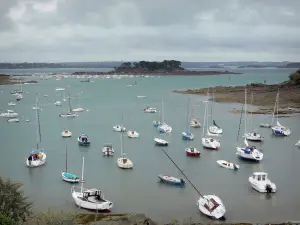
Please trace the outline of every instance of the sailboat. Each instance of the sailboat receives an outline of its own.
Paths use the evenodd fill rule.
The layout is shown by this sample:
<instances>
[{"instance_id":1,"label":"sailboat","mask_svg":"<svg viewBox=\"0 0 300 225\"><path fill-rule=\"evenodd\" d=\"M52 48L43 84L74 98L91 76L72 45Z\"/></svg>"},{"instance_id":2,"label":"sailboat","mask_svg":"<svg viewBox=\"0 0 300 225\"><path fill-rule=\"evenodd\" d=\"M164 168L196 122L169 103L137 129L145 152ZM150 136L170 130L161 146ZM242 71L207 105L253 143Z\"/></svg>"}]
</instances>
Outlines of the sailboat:
<instances>
[{"instance_id":1,"label":"sailboat","mask_svg":"<svg viewBox=\"0 0 300 225\"><path fill-rule=\"evenodd\" d=\"M190 126L194 128L200 128L201 127L200 118L198 117L194 118L193 114L195 107L192 107L192 113L191 117Z\"/></svg>"},{"instance_id":2,"label":"sailboat","mask_svg":"<svg viewBox=\"0 0 300 225\"><path fill-rule=\"evenodd\" d=\"M70 102L70 94L68 98L69 102L69 112L67 113L63 113L58 115L61 117L74 117L79 116L77 114L73 113L72 114L72 110Z\"/></svg>"},{"instance_id":3,"label":"sailboat","mask_svg":"<svg viewBox=\"0 0 300 225\"><path fill-rule=\"evenodd\" d=\"M197 205L200 211L201 212L207 216L208 216L213 219L216 219L225 220L225 216L224 216L226 212L225 206L222 201L218 196L214 195L204 195L200 193L200 192L188 178L184 173L172 159L166 152L162 147L161 149L170 160L176 167L191 185L200 196L197 202Z\"/></svg>"},{"instance_id":4,"label":"sailboat","mask_svg":"<svg viewBox=\"0 0 300 225\"><path fill-rule=\"evenodd\" d=\"M252 146L250 147L246 139L247 138L244 138L244 142L245 146L243 147L236 146L237 152L236 154L241 158L241 159L255 161L261 161L263 158L263 153L254 146ZM246 103L246 99L247 91L245 88L245 108L244 113L245 117L244 122L245 120L245 133L248 133L246 132L247 128L247 118ZM243 110L241 112L241 117L242 119L242 114ZM240 126L239 129L240 131ZM238 133L239 135L239 130ZM237 139L238 141L238 136Z\"/></svg>"},{"instance_id":5,"label":"sailboat","mask_svg":"<svg viewBox=\"0 0 300 225\"><path fill-rule=\"evenodd\" d=\"M61 172L62 179L65 181L72 183L78 183L80 180L80 178L76 175L73 174L69 172L68 173L67 164L68 166L67 161L68 157L67 156L67 146L66 149L66 170Z\"/></svg>"},{"instance_id":6,"label":"sailboat","mask_svg":"<svg viewBox=\"0 0 300 225\"><path fill-rule=\"evenodd\" d=\"M32 151L27 155L25 157L25 162L28 167L37 167L42 165L45 164L46 160L46 155L43 148L40 148L41 136L40 126L39 115L39 111L40 110L36 109L36 126L37 124L36 131L37 142L36 145L36 149ZM36 95L36 108L38 108L38 98Z\"/></svg>"},{"instance_id":7,"label":"sailboat","mask_svg":"<svg viewBox=\"0 0 300 225\"><path fill-rule=\"evenodd\" d=\"M163 101L162 104L162 108L160 112L159 110L159 120L155 120L153 121L153 125L154 127L158 127L158 126L162 125L162 121L163 107Z\"/></svg>"},{"instance_id":8,"label":"sailboat","mask_svg":"<svg viewBox=\"0 0 300 225\"><path fill-rule=\"evenodd\" d=\"M189 118L189 114L190 100L189 101L188 105L187 118L187 130L183 132L182 133L182 138L185 140L192 140L194 139L194 135L191 133L190 128Z\"/></svg>"},{"instance_id":9,"label":"sailboat","mask_svg":"<svg viewBox=\"0 0 300 225\"><path fill-rule=\"evenodd\" d=\"M216 124L215 120L212 119L213 106L214 102L214 91L213 93L212 91L213 95L211 106L211 115L210 115L212 122L213 125L209 126L208 131L208 135L213 136L217 135L222 134L223 130L222 132L222 128L221 128Z\"/></svg>"},{"instance_id":10,"label":"sailboat","mask_svg":"<svg viewBox=\"0 0 300 225\"><path fill-rule=\"evenodd\" d=\"M84 168L84 156L82 159L82 176L80 181L81 183L81 187L72 186L71 191L72 197L75 202L75 204L81 208L87 209L90 210L94 210L101 211L110 212L114 204L110 201L105 199L103 194L101 190L93 188L94 189L87 189L83 187L83 183L86 182L83 180Z\"/></svg>"},{"instance_id":11,"label":"sailboat","mask_svg":"<svg viewBox=\"0 0 300 225\"><path fill-rule=\"evenodd\" d=\"M172 127L165 123L164 118L164 110L163 97L162 100L162 115L161 113L162 117L162 121L160 121L161 123L158 127L159 132L164 133L171 133L172 131Z\"/></svg>"},{"instance_id":12,"label":"sailboat","mask_svg":"<svg viewBox=\"0 0 300 225\"><path fill-rule=\"evenodd\" d=\"M84 108L78 107L74 109L72 109L72 112L83 112L84 110ZM77 101L77 105L80 105L78 103L79 99L78 101L78 95L76 99Z\"/></svg>"},{"instance_id":13,"label":"sailboat","mask_svg":"<svg viewBox=\"0 0 300 225\"><path fill-rule=\"evenodd\" d=\"M205 133L206 124L208 124L207 114L208 108L208 101L204 101L205 105L204 121L203 129L202 134L202 143L203 147L210 149L218 150L220 147L220 141L213 138L207 136L207 133Z\"/></svg>"},{"instance_id":14,"label":"sailboat","mask_svg":"<svg viewBox=\"0 0 300 225\"><path fill-rule=\"evenodd\" d=\"M16 89L11 92L12 96L13 95L23 94L22 85L22 83L20 79L18 81L19 86L20 84L20 89Z\"/></svg>"},{"instance_id":15,"label":"sailboat","mask_svg":"<svg viewBox=\"0 0 300 225\"><path fill-rule=\"evenodd\" d=\"M255 131L251 132L247 132L244 134L244 138L248 139L246 140L255 141L263 141L264 139L264 137L260 135L260 134ZM247 113L247 91L245 88L245 113ZM251 104L253 104L253 93L251 93ZM250 115L251 117L251 124L252 122L252 111Z\"/></svg>"},{"instance_id":16,"label":"sailboat","mask_svg":"<svg viewBox=\"0 0 300 225\"><path fill-rule=\"evenodd\" d=\"M272 120L272 125L271 129L273 134L277 136L289 136L291 133L291 129L289 128L287 128L281 125L278 120L278 113L279 97L279 90L277 93L276 100L275 102L273 115ZM276 110L276 125L273 124Z\"/></svg>"},{"instance_id":17,"label":"sailboat","mask_svg":"<svg viewBox=\"0 0 300 225\"><path fill-rule=\"evenodd\" d=\"M120 136L121 142L121 155L118 157L117 162L118 167L124 169L131 169L133 168L133 164L131 160L127 157L126 158L126 154L123 151L123 134L122 132ZM123 119L123 116L122 117Z\"/></svg>"}]
</instances>

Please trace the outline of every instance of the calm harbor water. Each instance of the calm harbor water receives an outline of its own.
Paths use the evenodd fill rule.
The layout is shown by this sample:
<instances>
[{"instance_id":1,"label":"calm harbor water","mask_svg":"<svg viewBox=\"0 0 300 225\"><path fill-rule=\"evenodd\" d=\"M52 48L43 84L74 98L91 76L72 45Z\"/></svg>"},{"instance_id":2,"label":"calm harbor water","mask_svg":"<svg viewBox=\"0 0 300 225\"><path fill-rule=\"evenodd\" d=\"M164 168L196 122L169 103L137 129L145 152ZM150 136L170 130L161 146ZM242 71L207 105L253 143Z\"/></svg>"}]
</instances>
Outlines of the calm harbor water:
<instances>
[{"instance_id":1,"label":"calm harbor water","mask_svg":"<svg viewBox=\"0 0 300 225\"><path fill-rule=\"evenodd\" d=\"M252 82L263 82L266 78L268 83L283 82L294 69L240 69L243 75L187 77L179 76L163 77L108 79L94 79L94 83L83 83L76 79L63 79L58 81L53 78L42 80L37 84L23 85L24 99L16 104L15 109L21 116L20 123L12 124L7 123L5 118L0 118L1 146L0 175L24 183L25 194L33 201L36 211L58 210L73 211L77 209L71 197L71 184L62 181L60 173L65 167L65 147L68 146L68 169L80 176L82 157L85 156L85 187L90 188L94 187L102 189L106 198L114 202L113 213L144 213L158 221L166 221L191 217L195 220L208 220L198 210L196 203L199 196L188 183L185 188L178 188L159 183L157 175L163 173L182 178L179 172L159 148L154 145L153 138L160 135L152 125L152 121L159 118L159 114L146 114L141 111L147 106L161 108L161 97L164 95L165 121L173 127L173 134L161 136L170 142L170 146L165 148L172 158L184 171L203 195L213 193L221 197L226 207L228 221L253 221L266 222L290 220L299 220L300 197L298 193L300 185L300 149L294 145L300 138L300 124L299 115L280 119L282 124L292 129L291 136L283 138L272 136L269 129L257 127L262 122L270 122L271 116L254 115L252 124L265 138L264 143L255 144L264 150L264 159L260 164L247 163L237 158L235 149L240 115L230 114L230 110L241 107L240 104L215 103L213 117L223 129L223 134L220 138L221 144L219 151L203 150L200 140L202 129L192 129L196 137L189 144L201 150L202 154L198 159L186 157L184 149L187 145L182 139L181 132L186 129L187 105L189 96L171 93L176 89L199 88L220 85L242 85ZM35 93L40 94L42 144L47 154L47 163L42 167L30 169L24 166L24 154L32 150L36 144L35 112L32 108L35 104ZM134 170L120 170L115 163L120 152L120 133L113 132L112 126L121 123L121 113L124 113L124 123L127 129L136 129L140 134L140 139L130 139L124 136L124 150L134 163ZM268 197L251 189L248 178L255 171L268 171L271 180L277 184L278 192ZM72 107L80 106L90 111L80 113L77 118L61 118L57 115L68 110L67 102L60 107L55 106L54 102L63 98L54 89L58 87L64 87L78 100L72 98ZM0 86L0 110L9 109L8 102L15 99L9 93L17 86ZM205 96L191 96L192 102L198 106L195 112L203 121ZM216 162L220 159L231 161L240 165L240 170L236 172L219 167ZM101 146L106 143L112 143L116 153L114 157L106 158L102 157ZM86 133L90 138L91 146L84 148L78 146L77 137L82 133ZM60 134L64 128L70 129L74 136L69 139L63 139ZM56 69L45 71L36 71L40 73L57 72ZM130 87L125 85L133 84L136 79L138 86ZM137 94L147 96L146 98L136 98ZM14 70L13 74L20 74L23 72ZM31 121L26 123L26 118ZM240 138L239 143L244 143Z\"/></svg>"}]
</instances>

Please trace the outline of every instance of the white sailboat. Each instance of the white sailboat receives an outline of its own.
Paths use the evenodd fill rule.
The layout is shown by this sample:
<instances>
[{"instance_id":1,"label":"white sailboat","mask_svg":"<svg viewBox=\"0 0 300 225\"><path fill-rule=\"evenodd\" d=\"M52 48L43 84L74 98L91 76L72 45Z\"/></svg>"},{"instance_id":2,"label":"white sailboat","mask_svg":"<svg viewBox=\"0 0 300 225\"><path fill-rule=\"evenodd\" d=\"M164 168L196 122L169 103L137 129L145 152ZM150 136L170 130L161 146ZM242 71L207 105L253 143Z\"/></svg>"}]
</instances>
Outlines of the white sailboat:
<instances>
[{"instance_id":1,"label":"white sailboat","mask_svg":"<svg viewBox=\"0 0 300 225\"><path fill-rule=\"evenodd\" d=\"M72 183L78 183L80 180L80 178L76 175L69 172L68 171L67 166L68 168L67 158L68 160L67 150L67 146L66 148L66 170L61 172L62 179L65 181Z\"/></svg>"},{"instance_id":2,"label":"white sailboat","mask_svg":"<svg viewBox=\"0 0 300 225\"><path fill-rule=\"evenodd\" d=\"M72 109L72 112L83 112L84 110L84 108L78 106L80 105L79 102L78 96L76 97L77 103L77 108Z\"/></svg>"},{"instance_id":3,"label":"white sailboat","mask_svg":"<svg viewBox=\"0 0 300 225\"><path fill-rule=\"evenodd\" d=\"M195 134L191 133L190 128L190 119L189 114L190 102L190 98L189 100L187 112L187 127L186 131L182 132L182 138L185 140L192 140L194 139L194 135Z\"/></svg>"},{"instance_id":4,"label":"white sailboat","mask_svg":"<svg viewBox=\"0 0 300 225\"><path fill-rule=\"evenodd\" d=\"M36 145L36 149L31 152L27 155L25 157L25 162L28 167L37 167L42 165L45 164L46 160L46 155L43 148L40 148L41 138L40 124L39 117L39 110L36 109L36 126L37 124L36 131L37 141ZM38 98L36 95L36 108L38 108Z\"/></svg>"},{"instance_id":5,"label":"white sailboat","mask_svg":"<svg viewBox=\"0 0 300 225\"><path fill-rule=\"evenodd\" d=\"M210 149L217 150L220 148L220 141L210 137L208 137L205 131L206 125L208 122L207 115L208 105L208 101L204 101L205 105L204 121L202 135L202 143L203 147Z\"/></svg>"},{"instance_id":6,"label":"white sailboat","mask_svg":"<svg viewBox=\"0 0 300 225\"><path fill-rule=\"evenodd\" d=\"M122 125L115 125L114 127L113 125L113 130L117 132L125 132L126 130L126 128ZM123 122L123 113L122 115L122 124Z\"/></svg>"},{"instance_id":7,"label":"white sailboat","mask_svg":"<svg viewBox=\"0 0 300 225\"><path fill-rule=\"evenodd\" d=\"M194 128L199 128L201 127L200 118L198 117L194 118L194 117L193 113L194 115L195 106L192 106L192 111L191 115L192 113L191 117L190 126Z\"/></svg>"},{"instance_id":8,"label":"white sailboat","mask_svg":"<svg viewBox=\"0 0 300 225\"><path fill-rule=\"evenodd\" d=\"M69 111L70 112L66 113L59 114L59 117L65 117L63 118L70 117L74 117L78 116L78 115L72 112L72 110L70 100L70 94L68 98L69 102Z\"/></svg>"},{"instance_id":9,"label":"white sailboat","mask_svg":"<svg viewBox=\"0 0 300 225\"><path fill-rule=\"evenodd\" d=\"M94 189L87 189L83 187L83 183L86 182L83 180L84 168L84 158L83 156L82 163L82 176L80 181L81 183L81 187L72 186L71 191L72 197L76 205L82 208L90 210L94 210L101 211L110 212L112 207L113 207L113 203L110 201L105 199L103 194L101 190L93 188Z\"/></svg>"},{"instance_id":10,"label":"white sailboat","mask_svg":"<svg viewBox=\"0 0 300 225\"><path fill-rule=\"evenodd\" d=\"M164 133L171 133L172 131L172 127L165 123L164 118L164 111L163 96L162 98L162 118L161 125L158 126L158 128L159 132Z\"/></svg>"},{"instance_id":11,"label":"white sailboat","mask_svg":"<svg viewBox=\"0 0 300 225\"><path fill-rule=\"evenodd\" d=\"M210 125L208 128L208 130L207 135L212 136L217 136L221 134L222 134L223 130L216 124L215 119L214 121L212 115L213 111L214 97L214 92L212 92L213 94L211 105L211 114L209 115L211 118L211 123L214 125ZM207 113L208 115L208 110Z\"/></svg>"},{"instance_id":12,"label":"white sailboat","mask_svg":"<svg viewBox=\"0 0 300 225\"><path fill-rule=\"evenodd\" d=\"M118 167L124 169L132 169L133 167L133 163L126 155L123 151L123 133L120 134L121 144L121 155L118 157L117 162Z\"/></svg>"},{"instance_id":13,"label":"white sailboat","mask_svg":"<svg viewBox=\"0 0 300 225\"><path fill-rule=\"evenodd\" d=\"M62 137L71 137L72 136L72 132L70 130L64 129L61 134Z\"/></svg>"},{"instance_id":14,"label":"white sailboat","mask_svg":"<svg viewBox=\"0 0 300 225\"><path fill-rule=\"evenodd\" d=\"M237 149L237 153L236 154L242 159L246 160L255 161L257 162L262 160L263 158L263 153L254 146L249 147L249 145L245 137L244 142L245 146L243 147L241 147L237 146L236 149ZM245 108L244 112L245 118L244 117L245 125L245 133L247 133L247 119L246 102L246 98L247 92L245 88ZM242 111L241 113L241 118L242 116ZM239 134L239 131L238 132Z\"/></svg>"},{"instance_id":15,"label":"white sailboat","mask_svg":"<svg viewBox=\"0 0 300 225\"><path fill-rule=\"evenodd\" d=\"M289 128L287 128L280 124L278 120L278 115L279 97L279 90L277 93L276 100L275 102L273 115L272 120L272 125L271 129L273 134L277 136L289 136L291 133L291 129ZM276 114L276 123L274 126L274 122L275 112Z\"/></svg>"},{"instance_id":16,"label":"white sailboat","mask_svg":"<svg viewBox=\"0 0 300 225\"><path fill-rule=\"evenodd\" d=\"M247 130L244 135L244 138L248 139L246 140L255 141L263 141L264 139L264 137L259 134L259 133L255 131L251 132L247 132ZM247 91L245 88L245 113L247 113L248 115L247 108ZM251 104L253 104L253 91L251 94ZM252 113L251 111L250 115L251 125L252 123ZM246 122L247 124L247 121Z\"/></svg>"}]
</instances>

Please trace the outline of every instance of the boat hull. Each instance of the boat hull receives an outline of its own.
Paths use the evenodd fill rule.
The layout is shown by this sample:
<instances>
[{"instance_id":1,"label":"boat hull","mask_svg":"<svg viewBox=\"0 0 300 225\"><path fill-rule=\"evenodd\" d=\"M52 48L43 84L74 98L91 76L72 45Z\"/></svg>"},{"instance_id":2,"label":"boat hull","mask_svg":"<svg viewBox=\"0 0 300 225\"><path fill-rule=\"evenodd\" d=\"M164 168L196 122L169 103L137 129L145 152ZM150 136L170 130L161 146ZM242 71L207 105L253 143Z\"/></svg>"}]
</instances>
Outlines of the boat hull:
<instances>
[{"instance_id":1,"label":"boat hull","mask_svg":"<svg viewBox=\"0 0 300 225\"><path fill-rule=\"evenodd\" d=\"M243 150L243 148L237 147L237 153L236 153L239 157L240 159L249 161L258 162L262 160L263 158L263 154L261 154L255 153L253 156L253 153L245 153Z\"/></svg>"},{"instance_id":2,"label":"boat hull","mask_svg":"<svg viewBox=\"0 0 300 225\"><path fill-rule=\"evenodd\" d=\"M222 132L222 129L216 126L210 126L209 128L209 132L212 134L222 134L223 130Z\"/></svg>"},{"instance_id":3,"label":"boat hull","mask_svg":"<svg viewBox=\"0 0 300 225\"><path fill-rule=\"evenodd\" d=\"M168 146L169 143L167 141L157 138L154 139L156 145L159 146Z\"/></svg>"},{"instance_id":4,"label":"boat hull","mask_svg":"<svg viewBox=\"0 0 300 225\"><path fill-rule=\"evenodd\" d=\"M71 174L75 177L73 178L71 178L67 177L65 172L62 172L61 175L63 180L70 183L78 183L80 181L79 177L78 177L73 174Z\"/></svg>"},{"instance_id":5,"label":"boat hull","mask_svg":"<svg viewBox=\"0 0 300 225\"><path fill-rule=\"evenodd\" d=\"M267 185L269 185L271 188L270 192L273 193L277 192L276 191L276 185L273 183L269 181L265 182L258 183L258 182L251 177L249 177L248 181L249 181L253 189L261 193L268 193L266 186Z\"/></svg>"},{"instance_id":6,"label":"boat hull","mask_svg":"<svg viewBox=\"0 0 300 225\"><path fill-rule=\"evenodd\" d=\"M239 169L239 165L238 165L231 163L228 162L224 160L218 160L217 162L219 165L220 166L224 168L235 170Z\"/></svg>"},{"instance_id":7,"label":"boat hull","mask_svg":"<svg viewBox=\"0 0 300 225\"><path fill-rule=\"evenodd\" d=\"M201 196L197 202L198 207L201 212L207 216L208 216L215 219L224 219L224 214L225 216L226 211L225 207L222 201L218 196L212 195L204 195L203 197ZM215 203L213 207L211 208L209 208L209 203L208 199L209 199L211 203Z\"/></svg>"},{"instance_id":8,"label":"boat hull","mask_svg":"<svg viewBox=\"0 0 300 225\"><path fill-rule=\"evenodd\" d=\"M218 150L220 147L220 142L214 139L210 138L202 138L202 143L203 147L208 148L206 149Z\"/></svg>"},{"instance_id":9,"label":"boat hull","mask_svg":"<svg viewBox=\"0 0 300 225\"><path fill-rule=\"evenodd\" d=\"M41 166L45 164L46 163L46 159L47 157L45 153L43 152L39 154L43 155L42 156L42 158L38 160L28 160L28 156L25 161L27 167L33 168Z\"/></svg>"},{"instance_id":10,"label":"boat hull","mask_svg":"<svg viewBox=\"0 0 300 225\"><path fill-rule=\"evenodd\" d=\"M158 177L160 180L162 182L172 185L184 186L185 184L186 183L182 180L177 178L165 176L163 175L158 175Z\"/></svg>"},{"instance_id":11,"label":"boat hull","mask_svg":"<svg viewBox=\"0 0 300 225\"><path fill-rule=\"evenodd\" d=\"M198 150L194 149L192 152L191 148L186 148L185 151L187 156L194 157L200 157L200 153L201 154Z\"/></svg>"},{"instance_id":12,"label":"boat hull","mask_svg":"<svg viewBox=\"0 0 300 225\"><path fill-rule=\"evenodd\" d=\"M185 133L187 132L182 132L182 138L185 140L193 140L194 139L194 135L192 133L190 134Z\"/></svg>"},{"instance_id":13,"label":"boat hull","mask_svg":"<svg viewBox=\"0 0 300 225\"><path fill-rule=\"evenodd\" d=\"M119 168L124 169L131 169L133 168L133 164L131 160L127 158L126 158L127 160L125 164L123 161L124 158L123 157L119 157L117 161L117 164Z\"/></svg>"}]
</instances>

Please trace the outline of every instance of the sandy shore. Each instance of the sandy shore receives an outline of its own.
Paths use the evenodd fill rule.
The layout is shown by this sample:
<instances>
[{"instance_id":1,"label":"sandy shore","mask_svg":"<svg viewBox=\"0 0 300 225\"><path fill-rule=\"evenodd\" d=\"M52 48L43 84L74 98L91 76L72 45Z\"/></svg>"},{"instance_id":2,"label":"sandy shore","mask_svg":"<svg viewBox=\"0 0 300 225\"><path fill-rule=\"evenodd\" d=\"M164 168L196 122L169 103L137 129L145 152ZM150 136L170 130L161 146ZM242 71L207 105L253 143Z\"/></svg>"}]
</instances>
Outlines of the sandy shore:
<instances>
[{"instance_id":1,"label":"sandy shore","mask_svg":"<svg viewBox=\"0 0 300 225\"><path fill-rule=\"evenodd\" d=\"M194 89L184 90L176 90L172 92L184 94L190 94L207 95L208 90L210 92L210 96L212 95L212 91L214 91L215 99L216 102L244 103L245 94L244 93L246 86L248 93L248 104L251 104L255 106L258 106L256 110L252 110L254 114L266 114L273 113L274 104L275 102L278 89L280 93L279 98L279 114L283 114L300 113L300 85L295 85L290 82L285 82L283 83L274 85L254 84L249 85L245 86L237 86L233 87L227 86L219 86L211 88ZM238 113L241 111L233 109L232 113ZM253 99L251 102L251 96L253 95Z\"/></svg>"}]
</instances>

